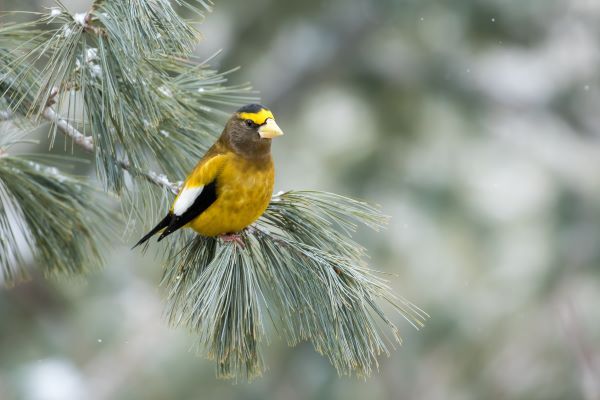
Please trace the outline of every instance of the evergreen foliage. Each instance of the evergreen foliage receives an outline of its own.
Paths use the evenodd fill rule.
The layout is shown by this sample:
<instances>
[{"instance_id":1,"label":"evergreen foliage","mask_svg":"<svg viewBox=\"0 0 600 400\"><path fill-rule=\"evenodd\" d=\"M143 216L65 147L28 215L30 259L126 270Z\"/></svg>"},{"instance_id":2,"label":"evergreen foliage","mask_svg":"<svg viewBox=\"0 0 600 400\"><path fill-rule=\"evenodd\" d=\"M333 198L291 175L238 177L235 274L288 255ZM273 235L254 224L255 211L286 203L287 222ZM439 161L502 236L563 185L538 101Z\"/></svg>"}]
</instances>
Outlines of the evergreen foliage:
<instances>
[{"instance_id":1,"label":"evergreen foliage","mask_svg":"<svg viewBox=\"0 0 600 400\"><path fill-rule=\"evenodd\" d=\"M13 144L18 143L22 135L21 131L13 133L4 131L0 139L0 280L11 283L27 276L28 259L31 258L46 276L77 274L102 265L101 248L106 244L115 216L110 210L106 201L100 197L96 189L79 179L61 172L57 168L31 156L10 156L7 152Z\"/></svg>"},{"instance_id":2,"label":"evergreen foliage","mask_svg":"<svg viewBox=\"0 0 600 400\"><path fill-rule=\"evenodd\" d=\"M234 106L251 101L254 94L245 86L226 86L226 73L215 72L204 62L195 61L191 54L200 37L197 31L177 14L168 0L96 0L89 12L73 15L60 3L33 22L4 23L0 31L0 94L6 106L2 129L18 129L18 121L23 118L35 124L42 120L50 122L52 143L59 132L95 158L96 171L104 190L121 196L131 221L141 220L149 226L178 189L177 179L181 179L219 134L223 118ZM366 267L365 249L350 238L358 222L378 230L386 220L377 209L358 201L329 193L293 191L274 196L268 210L258 222L242 232L245 247L184 232L168 246L163 282L168 291L168 313L171 324L185 326L198 334L204 353L217 361L218 376L253 378L264 370L260 348L265 342L266 317L291 346L307 340L331 361L340 374L368 375L377 364L377 357L401 340L396 326L377 303L382 300L391 303L414 327L421 327L426 315L412 304L393 295L384 281ZM33 251L38 265L50 274L57 272L78 273L101 262L99 247L113 219L98 202L89 207L94 190L77 180L21 156L8 155L11 141L1 142L0 175L3 196L0 217L3 254L0 259L4 277L13 278L22 259L17 237L20 229ZM177 3L198 13L210 6L205 1ZM22 222L13 223L11 212Z\"/></svg>"},{"instance_id":3,"label":"evergreen foliage","mask_svg":"<svg viewBox=\"0 0 600 400\"><path fill-rule=\"evenodd\" d=\"M200 334L201 347L207 356L216 360L218 374L225 377L245 375L250 378L260 375L264 368L260 348L265 341L265 321L268 317L276 331L291 347L303 341L311 341L315 349L328 358L340 374L367 376L377 364L377 355L389 353L389 347L400 341L398 329L377 303L378 298L389 302L416 328L422 327L426 314L409 302L393 295L384 281L370 270L365 263L365 249L351 239L350 234L356 230L355 221L378 230L386 220L377 209L361 202L330 193L291 191L274 196L268 209L259 222L243 233L244 249L233 243L222 244L219 240L195 235L182 243L170 256L174 266L166 269L163 281L169 292L168 316L172 324L185 326ZM377 322L383 322L390 334L386 335Z\"/></svg>"}]
</instances>

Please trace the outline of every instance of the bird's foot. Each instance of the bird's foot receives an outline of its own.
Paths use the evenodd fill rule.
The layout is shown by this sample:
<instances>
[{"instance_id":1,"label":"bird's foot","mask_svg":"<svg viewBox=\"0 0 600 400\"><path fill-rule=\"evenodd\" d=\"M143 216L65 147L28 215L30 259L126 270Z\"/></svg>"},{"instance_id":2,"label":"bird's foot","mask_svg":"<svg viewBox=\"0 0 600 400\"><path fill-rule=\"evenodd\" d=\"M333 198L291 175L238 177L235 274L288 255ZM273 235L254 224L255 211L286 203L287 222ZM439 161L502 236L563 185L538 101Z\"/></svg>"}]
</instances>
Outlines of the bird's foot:
<instances>
[{"instance_id":1,"label":"bird's foot","mask_svg":"<svg viewBox=\"0 0 600 400\"><path fill-rule=\"evenodd\" d=\"M236 233L231 233L227 234L223 234L219 235L219 237L223 242L228 243L233 242L237 244L242 248L245 248L245 244L243 240L242 236Z\"/></svg>"}]
</instances>

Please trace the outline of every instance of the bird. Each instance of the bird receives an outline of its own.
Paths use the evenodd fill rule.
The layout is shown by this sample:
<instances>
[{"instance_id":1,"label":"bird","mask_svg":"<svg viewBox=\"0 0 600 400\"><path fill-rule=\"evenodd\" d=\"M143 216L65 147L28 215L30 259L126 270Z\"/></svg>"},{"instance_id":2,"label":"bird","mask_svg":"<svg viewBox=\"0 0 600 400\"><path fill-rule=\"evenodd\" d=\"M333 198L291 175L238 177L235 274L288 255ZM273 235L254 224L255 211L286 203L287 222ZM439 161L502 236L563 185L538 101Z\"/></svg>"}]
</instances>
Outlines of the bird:
<instances>
[{"instance_id":1,"label":"bird","mask_svg":"<svg viewBox=\"0 0 600 400\"><path fill-rule=\"evenodd\" d=\"M249 104L240 108L230 117L217 141L213 144L188 175L165 217L133 246L134 248L148 241L151 237L160 232L159 242L180 228L187 227L206 237L218 237L227 242L243 243L238 233L258 219L266 209L272 196L275 172L271 151L272 139L284 134L279 127L272 112L266 107L260 104Z\"/></svg>"}]
</instances>

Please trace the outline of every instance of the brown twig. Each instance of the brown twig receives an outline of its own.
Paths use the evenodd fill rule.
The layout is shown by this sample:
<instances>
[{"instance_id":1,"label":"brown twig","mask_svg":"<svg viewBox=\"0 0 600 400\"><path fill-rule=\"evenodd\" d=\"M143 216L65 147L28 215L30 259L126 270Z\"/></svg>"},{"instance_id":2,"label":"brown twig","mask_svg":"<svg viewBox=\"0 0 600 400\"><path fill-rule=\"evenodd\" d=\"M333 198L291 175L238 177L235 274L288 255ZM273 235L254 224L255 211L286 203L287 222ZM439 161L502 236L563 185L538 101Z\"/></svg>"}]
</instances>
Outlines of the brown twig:
<instances>
[{"instance_id":1,"label":"brown twig","mask_svg":"<svg viewBox=\"0 0 600 400\"><path fill-rule=\"evenodd\" d=\"M86 136L74 127L69 121L58 114L51 106L47 106L42 113L43 118L55 124L58 130L66 136L72 139L74 143L90 154L95 152L95 147L91 136ZM152 171L144 172L137 170L126 160L118 160L117 163L121 168L133 174L139 175L155 185L169 189L174 194L178 193L179 187L175 182L171 182L165 175L159 174ZM52 99L48 100L51 104ZM53 91L53 97L56 95Z\"/></svg>"}]
</instances>

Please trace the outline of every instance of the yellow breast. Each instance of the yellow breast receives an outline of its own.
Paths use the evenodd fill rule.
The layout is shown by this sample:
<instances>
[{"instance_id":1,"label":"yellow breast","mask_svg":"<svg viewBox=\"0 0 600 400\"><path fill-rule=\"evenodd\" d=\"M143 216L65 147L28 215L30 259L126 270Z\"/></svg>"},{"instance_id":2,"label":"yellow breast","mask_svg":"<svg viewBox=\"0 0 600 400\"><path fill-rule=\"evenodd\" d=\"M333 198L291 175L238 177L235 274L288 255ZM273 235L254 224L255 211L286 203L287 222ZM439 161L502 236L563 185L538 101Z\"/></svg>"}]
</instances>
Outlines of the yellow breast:
<instances>
[{"instance_id":1,"label":"yellow breast","mask_svg":"<svg viewBox=\"0 0 600 400\"><path fill-rule=\"evenodd\" d=\"M259 218L268 206L273 191L274 179L274 169L271 157L260 163L247 160L230 153L217 176L217 198L214 203L187 225L204 236L215 236L220 234L237 232L243 229Z\"/></svg>"}]
</instances>

